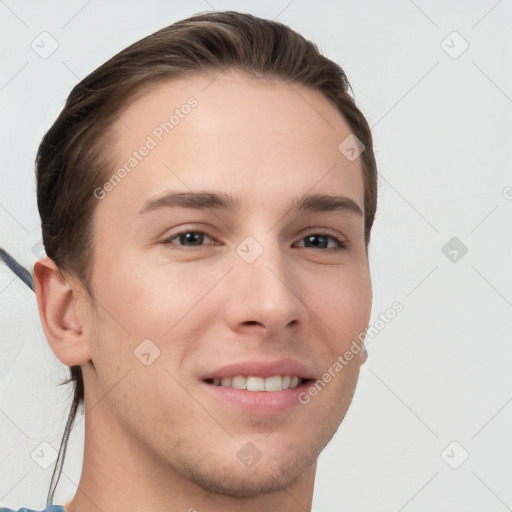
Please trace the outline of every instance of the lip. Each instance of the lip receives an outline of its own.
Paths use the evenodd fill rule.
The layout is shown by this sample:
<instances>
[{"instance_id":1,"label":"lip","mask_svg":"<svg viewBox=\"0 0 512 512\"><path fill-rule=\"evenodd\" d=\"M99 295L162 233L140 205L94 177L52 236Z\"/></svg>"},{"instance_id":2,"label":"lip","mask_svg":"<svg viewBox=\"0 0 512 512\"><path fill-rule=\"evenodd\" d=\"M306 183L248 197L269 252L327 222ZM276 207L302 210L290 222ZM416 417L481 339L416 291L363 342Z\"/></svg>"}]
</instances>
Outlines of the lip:
<instances>
[{"instance_id":1,"label":"lip","mask_svg":"<svg viewBox=\"0 0 512 512\"><path fill-rule=\"evenodd\" d=\"M291 358L284 358L277 360L270 361L258 360L250 360L226 365L200 376L202 380L226 377L232 377L240 375L246 376L269 377L279 375L295 375L303 379L314 379L313 371L307 366Z\"/></svg>"},{"instance_id":2,"label":"lip","mask_svg":"<svg viewBox=\"0 0 512 512\"><path fill-rule=\"evenodd\" d=\"M312 381L307 381L292 389L284 389L281 391L248 391L245 389L239 389L213 385L203 381L201 384L205 390L221 402L224 407L227 403L242 412L257 415L267 415L265 416L280 414L288 410L301 404L299 397L300 393L306 392Z\"/></svg>"},{"instance_id":3,"label":"lip","mask_svg":"<svg viewBox=\"0 0 512 512\"><path fill-rule=\"evenodd\" d=\"M282 413L300 404L299 395L308 389L314 376L312 370L305 365L293 359L286 358L272 361L253 360L229 364L207 373L201 377L201 384L203 388L224 406L227 404L241 411L255 415L274 415ZM215 378L232 377L237 375L267 377L278 375L295 375L307 381L299 384L296 388L270 392L266 391L254 391L242 390L230 387L217 386L205 381Z\"/></svg>"}]
</instances>

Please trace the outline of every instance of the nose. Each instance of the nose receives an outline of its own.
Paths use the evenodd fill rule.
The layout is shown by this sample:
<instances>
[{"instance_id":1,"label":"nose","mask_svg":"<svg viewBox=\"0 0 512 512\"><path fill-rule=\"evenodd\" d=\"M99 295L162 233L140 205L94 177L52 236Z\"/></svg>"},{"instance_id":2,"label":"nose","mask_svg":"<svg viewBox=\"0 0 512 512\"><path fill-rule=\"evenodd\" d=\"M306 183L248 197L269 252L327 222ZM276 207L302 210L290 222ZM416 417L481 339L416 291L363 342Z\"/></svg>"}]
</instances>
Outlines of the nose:
<instances>
[{"instance_id":1,"label":"nose","mask_svg":"<svg viewBox=\"0 0 512 512\"><path fill-rule=\"evenodd\" d=\"M304 324L308 311L303 296L306 290L301 290L300 277L276 244L263 247L263 251L254 261L249 262L238 254L234 254L234 268L227 285L227 298L224 309L228 323L233 331L250 333L255 332L269 338L282 335L287 331L295 330Z\"/></svg>"}]
</instances>

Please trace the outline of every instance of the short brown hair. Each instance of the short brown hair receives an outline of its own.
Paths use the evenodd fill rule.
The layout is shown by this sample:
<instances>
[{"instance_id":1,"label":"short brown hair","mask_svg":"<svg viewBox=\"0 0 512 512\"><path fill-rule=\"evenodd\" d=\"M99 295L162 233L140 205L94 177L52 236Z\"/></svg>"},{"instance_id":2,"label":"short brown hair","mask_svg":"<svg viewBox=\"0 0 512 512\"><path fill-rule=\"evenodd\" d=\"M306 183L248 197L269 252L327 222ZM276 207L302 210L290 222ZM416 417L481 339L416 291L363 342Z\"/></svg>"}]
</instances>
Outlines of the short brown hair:
<instances>
[{"instance_id":1,"label":"short brown hair","mask_svg":"<svg viewBox=\"0 0 512 512\"><path fill-rule=\"evenodd\" d=\"M184 78L203 73L219 72L225 69L236 69L258 77L274 77L289 83L305 86L320 92L336 107L348 124L352 132L364 145L361 161L363 169L365 240L367 250L377 205L377 170L370 127L349 92L350 85L342 68L321 54L314 44L283 24L235 11L199 14L177 22L154 33L127 47L91 73L73 88L62 111L40 144L36 160L38 210L41 217L43 241L46 252L60 270L79 279L92 298L91 282L93 245L92 220L97 202L93 192L111 174L113 163L107 152L109 129L122 109L126 108L132 98L150 85L175 78ZM84 389L81 366L73 366L70 377L61 384L74 382L74 396L48 493L47 504L51 503L60 475L70 432L79 406L83 405Z\"/></svg>"}]
</instances>

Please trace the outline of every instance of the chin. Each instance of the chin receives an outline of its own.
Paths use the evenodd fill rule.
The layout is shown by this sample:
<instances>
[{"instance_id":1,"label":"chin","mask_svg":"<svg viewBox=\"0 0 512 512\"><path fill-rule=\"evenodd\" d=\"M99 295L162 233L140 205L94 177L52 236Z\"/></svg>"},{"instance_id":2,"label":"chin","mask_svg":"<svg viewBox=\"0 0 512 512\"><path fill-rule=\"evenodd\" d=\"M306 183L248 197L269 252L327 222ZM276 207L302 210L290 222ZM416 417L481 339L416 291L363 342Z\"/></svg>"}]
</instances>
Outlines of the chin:
<instances>
[{"instance_id":1,"label":"chin","mask_svg":"<svg viewBox=\"0 0 512 512\"><path fill-rule=\"evenodd\" d=\"M213 493L226 496L240 498L251 498L261 495L270 494L284 490L293 485L309 469L316 463L316 457L307 457L302 454L297 454L292 458L285 456L285 460L266 462L261 459L253 468L247 468L237 461L237 465L222 466L224 470L204 473L198 467L189 477L202 488Z\"/></svg>"}]
</instances>

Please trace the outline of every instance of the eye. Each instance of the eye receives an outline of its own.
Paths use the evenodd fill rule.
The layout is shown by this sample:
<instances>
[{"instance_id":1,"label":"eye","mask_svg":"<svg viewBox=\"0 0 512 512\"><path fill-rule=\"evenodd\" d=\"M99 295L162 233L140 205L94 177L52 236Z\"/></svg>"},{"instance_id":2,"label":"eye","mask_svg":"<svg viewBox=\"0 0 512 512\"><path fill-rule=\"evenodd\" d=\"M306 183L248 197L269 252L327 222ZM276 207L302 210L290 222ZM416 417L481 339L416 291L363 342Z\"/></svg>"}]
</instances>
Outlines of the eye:
<instances>
[{"instance_id":1,"label":"eye","mask_svg":"<svg viewBox=\"0 0 512 512\"><path fill-rule=\"evenodd\" d=\"M187 247L194 247L203 245L206 243L213 243L213 239L208 235L202 232L198 231L184 231L174 235L162 241L163 244L176 245L181 245Z\"/></svg>"},{"instance_id":2,"label":"eye","mask_svg":"<svg viewBox=\"0 0 512 512\"><path fill-rule=\"evenodd\" d=\"M321 249L327 249L342 250L347 248L348 243L343 240L339 237L333 235L322 233L312 233L302 238L300 242L295 245L302 247L314 248ZM299 245L303 242L305 242L304 245Z\"/></svg>"}]
</instances>

